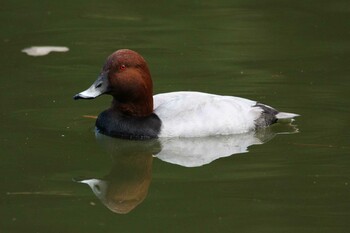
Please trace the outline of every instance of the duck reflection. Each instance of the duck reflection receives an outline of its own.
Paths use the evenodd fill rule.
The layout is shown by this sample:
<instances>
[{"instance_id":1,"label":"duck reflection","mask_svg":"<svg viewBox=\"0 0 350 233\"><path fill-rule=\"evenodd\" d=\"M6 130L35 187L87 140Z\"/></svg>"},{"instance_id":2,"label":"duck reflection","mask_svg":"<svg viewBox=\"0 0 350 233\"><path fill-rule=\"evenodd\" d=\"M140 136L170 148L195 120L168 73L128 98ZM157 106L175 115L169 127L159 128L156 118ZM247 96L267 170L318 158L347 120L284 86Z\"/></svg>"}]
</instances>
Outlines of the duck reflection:
<instances>
[{"instance_id":1,"label":"duck reflection","mask_svg":"<svg viewBox=\"0 0 350 233\"><path fill-rule=\"evenodd\" d=\"M120 214L124 214L128 213L143 201L147 195L149 186L151 182L152 172L152 164L153 156L151 156L159 151L160 145L157 140L145 141L134 141L111 138L98 133L96 136L101 145L112 155L113 166L109 174L100 179L87 179L78 181L78 182L88 184L94 193L107 208L116 213Z\"/></svg>"},{"instance_id":2,"label":"duck reflection","mask_svg":"<svg viewBox=\"0 0 350 233\"><path fill-rule=\"evenodd\" d=\"M273 138L278 134L291 134L299 132L295 125L289 124L282 124L242 134L231 135L211 137L191 138L163 138L159 139L161 146L161 151L154 156L161 160L170 163L186 167L199 167L208 164L217 159L230 156L236 154L248 152L248 146L264 144Z\"/></svg>"},{"instance_id":3,"label":"duck reflection","mask_svg":"<svg viewBox=\"0 0 350 233\"><path fill-rule=\"evenodd\" d=\"M295 126L289 124L283 126L267 128L259 131L236 135L195 138L163 138L145 141L135 141L113 138L97 133L96 134L96 139L112 156L113 166L109 174L100 179L95 178L83 180L78 181L89 185L94 193L107 208L116 213L120 214L124 214L128 213L141 203L147 195L152 175L152 166L153 158L156 157L162 161L186 167L196 167L208 164L217 159L235 154L248 152L248 147L252 145L257 145L265 143L278 134L287 134L299 132Z\"/></svg>"}]
</instances>

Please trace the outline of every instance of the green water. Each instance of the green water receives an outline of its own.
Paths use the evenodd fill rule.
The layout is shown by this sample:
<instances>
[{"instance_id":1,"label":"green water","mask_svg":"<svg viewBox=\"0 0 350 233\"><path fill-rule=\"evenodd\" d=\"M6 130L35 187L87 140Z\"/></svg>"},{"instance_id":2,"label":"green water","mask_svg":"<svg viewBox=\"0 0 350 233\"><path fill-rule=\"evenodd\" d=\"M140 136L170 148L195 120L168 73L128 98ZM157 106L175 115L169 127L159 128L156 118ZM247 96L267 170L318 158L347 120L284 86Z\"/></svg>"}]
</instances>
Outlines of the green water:
<instances>
[{"instance_id":1,"label":"green water","mask_svg":"<svg viewBox=\"0 0 350 233\"><path fill-rule=\"evenodd\" d=\"M350 89L350 2L343 0L327 1L241 0L227 1L154 1L147 3L140 1L17 1L3 0L0 5L0 86L1 94L0 169L0 232L8 233L147 232L330 232L348 232L350 215L350 147L349 143ZM98 139L93 132L94 120L81 116L96 115L109 105L111 97L103 96L93 101L73 101L72 96L88 87L95 79L106 57L119 48L134 49L143 55L148 62L153 77L155 93L183 90L194 90L220 94L240 96L266 103L281 110L302 114L295 123L300 132L295 134L278 134L263 144L249 147L249 152L218 158L198 166L183 166L163 158L151 156L161 150L160 142L139 143ZM71 50L66 53L54 53L41 57L32 57L22 53L22 49L35 45L67 46ZM88 185L77 182L87 179L99 180L100 198L94 194Z\"/></svg>"}]
</instances>

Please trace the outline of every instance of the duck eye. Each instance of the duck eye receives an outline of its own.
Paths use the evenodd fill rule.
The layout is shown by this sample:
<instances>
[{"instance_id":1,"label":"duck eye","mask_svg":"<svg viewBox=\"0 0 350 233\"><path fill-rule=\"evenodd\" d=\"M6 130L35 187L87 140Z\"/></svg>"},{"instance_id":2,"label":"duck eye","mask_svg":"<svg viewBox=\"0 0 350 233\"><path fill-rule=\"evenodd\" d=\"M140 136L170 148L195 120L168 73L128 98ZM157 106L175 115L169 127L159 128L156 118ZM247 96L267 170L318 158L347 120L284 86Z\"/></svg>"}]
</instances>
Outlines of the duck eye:
<instances>
[{"instance_id":1,"label":"duck eye","mask_svg":"<svg viewBox=\"0 0 350 233\"><path fill-rule=\"evenodd\" d=\"M125 70L126 68L126 66L125 65L121 65L120 68L120 70Z\"/></svg>"}]
</instances>

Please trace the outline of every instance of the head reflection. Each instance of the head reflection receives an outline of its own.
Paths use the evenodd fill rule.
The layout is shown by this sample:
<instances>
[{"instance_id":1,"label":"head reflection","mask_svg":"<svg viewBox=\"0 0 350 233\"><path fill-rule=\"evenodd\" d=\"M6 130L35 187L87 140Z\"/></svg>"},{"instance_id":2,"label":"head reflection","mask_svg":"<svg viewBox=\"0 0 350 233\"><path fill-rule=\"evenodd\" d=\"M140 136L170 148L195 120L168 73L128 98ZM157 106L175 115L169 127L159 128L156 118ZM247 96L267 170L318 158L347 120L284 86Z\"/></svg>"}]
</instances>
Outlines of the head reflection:
<instances>
[{"instance_id":1,"label":"head reflection","mask_svg":"<svg viewBox=\"0 0 350 233\"><path fill-rule=\"evenodd\" d=\"M124 214L128 213L141 203L147 195L152 175L152 154L159 152L159 142L155 140L147 141L132 141L112 138L99 134L97 138L99 142L112 156L113 164L111 171L107 175L100 179L95 178L91 179L80 180L79 183L84 183L89 185L93 192L107 208L116 213L120 214Z\"/></svg>"}]
</instances>

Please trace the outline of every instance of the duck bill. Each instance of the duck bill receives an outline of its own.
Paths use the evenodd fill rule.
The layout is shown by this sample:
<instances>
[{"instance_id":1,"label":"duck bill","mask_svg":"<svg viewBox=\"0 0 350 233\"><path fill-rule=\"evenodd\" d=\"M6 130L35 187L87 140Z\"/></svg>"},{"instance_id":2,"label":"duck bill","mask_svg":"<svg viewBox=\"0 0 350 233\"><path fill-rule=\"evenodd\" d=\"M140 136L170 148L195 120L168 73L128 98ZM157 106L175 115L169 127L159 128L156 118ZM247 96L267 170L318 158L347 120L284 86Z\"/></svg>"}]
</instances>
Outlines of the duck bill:
<instances>
[{"instance_id":1,"label":"duck bill","mask_svg":"<svg viewBox=\"0 0 350 233\"><path fill-rule=\"evenodd\" d=\"M102 72L94 83L86 90L77 94L73 97L75 100L82 99L93 99L103 94L108 92L109 83L108 78L108 72Z\"/></svg>"}]
</instances>

